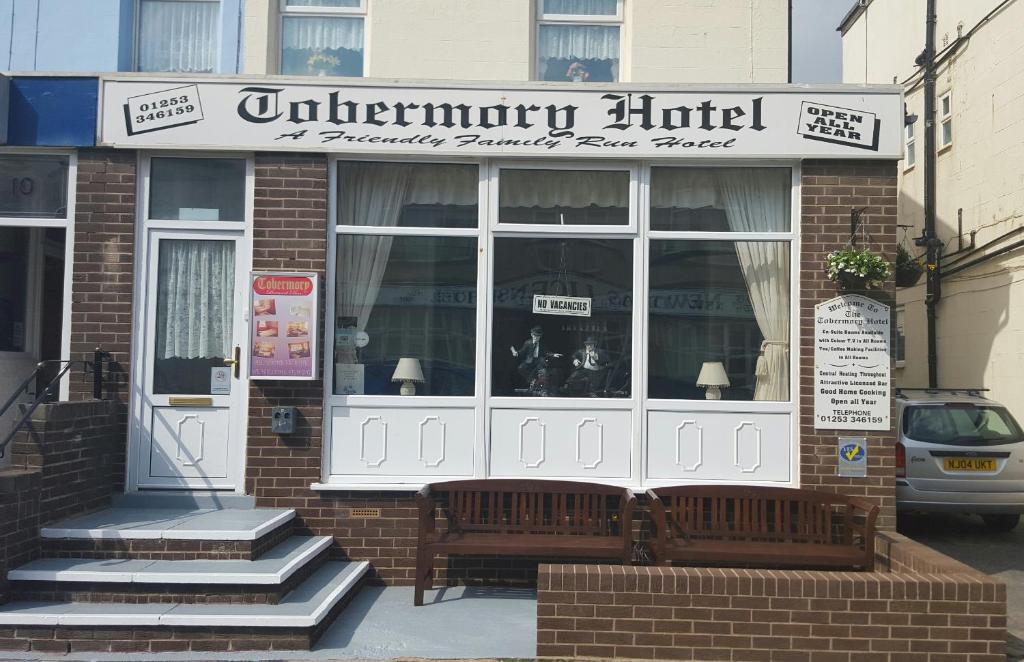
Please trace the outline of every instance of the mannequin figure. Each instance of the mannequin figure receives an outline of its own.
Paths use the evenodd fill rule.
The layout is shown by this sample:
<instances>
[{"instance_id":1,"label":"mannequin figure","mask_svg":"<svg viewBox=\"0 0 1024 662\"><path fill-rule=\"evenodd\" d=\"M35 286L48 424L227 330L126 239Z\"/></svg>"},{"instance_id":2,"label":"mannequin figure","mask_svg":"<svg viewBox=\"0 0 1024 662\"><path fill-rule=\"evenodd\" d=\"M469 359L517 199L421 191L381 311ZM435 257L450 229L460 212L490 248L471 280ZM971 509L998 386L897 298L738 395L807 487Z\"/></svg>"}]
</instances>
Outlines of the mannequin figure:
<instances>
[{"instance_id":1,"label":"mannequin figure","mask_svg":"<svg viewBox=\"0 0 1024 662\"><path fill-rule=\"evenodd\" d=\"M596 340L589 336L584 342L584 347L573 354L573 365L575 369L570 376L567 382L567 390L573 393L594 395L603 389L606 381L607 369L610 361L606 351L598 348Z\"/></svg>"},{"instance_id":2,"label":"mannequin figure","mask_svg":"<svg viewBox=\"0 0 1024 662\"><path fill-rule=\"evenodd\" d=\"M547 362L549 358L559 358L564 355L558 353L548 352L543 340L543 328L535 325L530 331L530 338L526 340L520 348L510 347L511 354L520 360L517 370L521 376L526 382L531 392L548 390L547 377Z\"/></svg>"}]
</instances>

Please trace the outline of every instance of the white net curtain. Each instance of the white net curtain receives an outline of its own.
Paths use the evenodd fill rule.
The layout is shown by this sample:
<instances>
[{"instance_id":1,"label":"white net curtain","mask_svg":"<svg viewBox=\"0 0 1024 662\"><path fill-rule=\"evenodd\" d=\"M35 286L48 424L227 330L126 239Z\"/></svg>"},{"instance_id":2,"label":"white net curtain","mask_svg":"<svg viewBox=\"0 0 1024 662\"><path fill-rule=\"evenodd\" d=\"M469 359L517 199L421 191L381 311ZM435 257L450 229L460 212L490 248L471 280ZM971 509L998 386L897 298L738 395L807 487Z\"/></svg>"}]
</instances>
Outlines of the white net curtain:
<instances>
[{"instance_id":1,"label":"white net curtain","mask_svg":"<svg viewBox=\"0 0 1024 662\"><path fill-rule=\"evenodd\" d=\"M578 82L606 82L618 80L620 49L620 30L618 25L568 25L542 24L538 33L538 74L541 79Z\"/></svg>"},{"instance_id":2,"label":"white net curtain","mask_svg":"<svg viewBox=\"0 0 1024 662\"><path fill-rule=\"evenodd\" d=\"M139 5L138 58L137 66L140 71L169 72L210 73L214 71L217 60L220 2L201 0L190 1L174 0L142 0Z\"/></svg>"},{"instance_id":3,"label":"white net curtain","mask_svg":"<svg viewBox=\"0 0 1024 662\"><path fill-rule=\"evenodd\" d=\"M651 202L653 208L699 209L709 207L724 210L730 232L785 232L789 226L790 170L745 168L697 169L662 169L658 174L660 186L652 187ZM756 381L754 400L783 401L789 398L790 364L789 353L790 331L790 264L789 243L782 241L734 241L737 257L748 292L753 312L763 339L755 371Z\"/></svg>"}]
</instances>

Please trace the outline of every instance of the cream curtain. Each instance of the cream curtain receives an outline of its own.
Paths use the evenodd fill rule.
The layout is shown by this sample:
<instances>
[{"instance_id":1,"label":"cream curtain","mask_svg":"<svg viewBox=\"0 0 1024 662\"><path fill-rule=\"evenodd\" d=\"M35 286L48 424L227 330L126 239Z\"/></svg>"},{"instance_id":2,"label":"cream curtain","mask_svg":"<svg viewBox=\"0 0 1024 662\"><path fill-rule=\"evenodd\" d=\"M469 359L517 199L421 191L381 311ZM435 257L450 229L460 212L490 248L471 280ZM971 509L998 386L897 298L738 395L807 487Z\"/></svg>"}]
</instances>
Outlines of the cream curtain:
<instances>
[{"instance_id":1,"label":"cream curtain","mask_svg":"<svg viewBox=\"0 0 1024 662\"><path fill-rule=\"evenodd\" d=\"M549 80L547 69L549 61L606 60L611 62L612 78L617 81L620 46L620 30L618 25L553 25L547 24L540 26L538 33L538 72L542 80Z\"/></svg>"},{"instance_id":2,"label":"cream curtain","mask_svg":"<svg viewBox=\"0 0 1024 662\"><path fill-rule=\"evenodd\" d=\"M517 169L503 169L500 176L499 189L499 206L503 208L552 208L556 207L583 208L591 206L625 208L629 206L629 175L624 171L602 171L596 170L556 171Z\"/></svg>"},{"instance_id":3,"label":"cream curtain","mask_svg":"<svg viewBox=\"0 0 1024 662\"><path fill-rule=\"evenodd\" d=\"M606 16L615 16L617 12L617 0L543 0L544 4L543 11L546 14L573 15Z\"/></svg>"},{"instance_id":4,"label":"cream curtain","mask_svg":"<svg viewBox=\"0 0 1024 662\"><path fill-rule=\"evenodd\" d=\"M363 19L342 17L296 17L288 16L283 22L283 44L285 49L346 49L356 51L363 51Z\"/></svg>"},{"instance_id":5,"label":"cream curtain","mask_svg":"<svg viewBox=\"0 0 1024 662\"><path fill-rule=\"evenodd\" d=\"M215 70L217 54L220 2L195 1L142 0L140 7L138 43L138 67L139 71L168 72L210 73Z\"/></svg>"},{"instance_id":6,"label":"cream curtain","mask_svg":"<svg viewBox=\"0 0 1024 662\"><path fill-rule=\"evenodd\" d=\"M756 370L755 400L781 401L789 399L790 285L790 259L788 242L775 241L735 242L736 252L753 309L763 340ZM767 232L777 228L788 206L789 187L778 185L777 179L770 176L771 171L738 168L717 170L718 188L731 230L739 232Z\"/></svg>"},{"instance_id":7,"label":"cream curtain","mask_svg":"<svg viewBox=\"0 0 1024 662\"><path fill-rule=\"evenodd\" d=\"M234 263L234 242L213 240L177 240L165 239L160 242L158 264L156 326L156 350L158 359L181 358L212 358L229 356L232 337L235 274Z\"/></svg>"}]
</instances>

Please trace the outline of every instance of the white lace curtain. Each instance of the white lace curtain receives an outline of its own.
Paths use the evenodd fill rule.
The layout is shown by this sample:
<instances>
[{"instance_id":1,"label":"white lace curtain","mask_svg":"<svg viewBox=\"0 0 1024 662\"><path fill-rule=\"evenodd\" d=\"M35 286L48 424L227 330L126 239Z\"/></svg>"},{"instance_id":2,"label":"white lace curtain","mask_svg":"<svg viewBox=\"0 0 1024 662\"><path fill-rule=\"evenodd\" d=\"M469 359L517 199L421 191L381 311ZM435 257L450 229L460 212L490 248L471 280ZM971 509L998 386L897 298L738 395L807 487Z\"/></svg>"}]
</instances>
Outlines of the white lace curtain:
<instances>
[{"instance_id":1,"label":"white lace curtain","mask_svg":"<svg viewBox=\"0 0 1024 662\"><path fill-rule=\"evenodd\" d=\"M220 2L197 1L142 0L140 7L138 45L138 67L140 71L209 73L215 70L217 51Z\"/></svg>"},{"instance_id":2,"label":"white lace curtain","mask_svg":"<svg viewBox=\"0 0 1024 662\"><path fill-rule=\"evenodd\" d=\"M538 72L542 80L548 79L548 66L551 61L580 60L611 60L613 79L618 80L619 42L619 26L585 25L541 25L538 34Z\"/></svg>"},{"instance_id":3,"label":"white lace curtain","mask_svg":"<svg viewBox=\"0 0 1024 662\"><path fill-rule=\"evenodd\" d=\"M499 189L499 205L503 208L585 208L591 206L625 208L629 206L629 177L626 171L576 170L553 171L525 169L503 169L500 176Z\"/></svg>"},{"instance_id":4,"label":"white lace curtain","mask_svg":"<svg viewBox=\"0 0 1024 662\"><path fill-rule=\"evenodd\" d=\"M465 169L460 167L374 163L338 164L338 225L395 227L404 207L411 204L476 205L478 196L475 177L467 178ZM375 306L390 255L393 237L385 235L357 235L341 234L338 241L337 270L337 307L339 316L355 318L358 331L365 329Z\"/></svg>"},{"instance_id":5,"label":"white lace curtain","mask_svg":"<svg viewBox=\"0 0 1024 662\"><path fill-rule=\"evenodd\" d=\"M544 4L543 10L545 14L568 15L616 16L617 12L617 0L543 0Z\"/></svg>"},{"instance_id":6,"label":"white lace curtain","mask_svg":"<svg viewBox=\"0 0 1024 662\"><path fill-rule=\"evenodd\" d=\"M168 240L161 241L158 263L158 289L156 319L156 349L158 358L206 358L225 357L229 355L232 336L235 273L234 266L234 243L229 241L203 240Z\"/></svg>"},{"instance_id":7,"label":"white lace curtain","mask_svg":"<svg viewBox=\"0 0 1024 662\"><path fill-rule=\"evenodd\" d=\"M357 51L363 51L363 19L342 17L306 17L288 16L283 22L283 44L286 49L312 50L321 49L345 49Z\"/></svg>"},{"instance_id":8,"label":"white lace curtain","mask_svg":"<svg viewBox=\"0 0 1024 662\"><path fill-rule=\"evenodd\" d=\"M651 207L694 209L710 207L724 210L730 231L738 232L779 232L788 229L790 184L789 171L784 169L724 168L711 169L656 169L651 190ZM790 288L790 262L789 243L782 241L743 241L734 243L737 257L763 341L756 369L755 400L787 400L789 396Z\"/></svg>"}]
</instances>

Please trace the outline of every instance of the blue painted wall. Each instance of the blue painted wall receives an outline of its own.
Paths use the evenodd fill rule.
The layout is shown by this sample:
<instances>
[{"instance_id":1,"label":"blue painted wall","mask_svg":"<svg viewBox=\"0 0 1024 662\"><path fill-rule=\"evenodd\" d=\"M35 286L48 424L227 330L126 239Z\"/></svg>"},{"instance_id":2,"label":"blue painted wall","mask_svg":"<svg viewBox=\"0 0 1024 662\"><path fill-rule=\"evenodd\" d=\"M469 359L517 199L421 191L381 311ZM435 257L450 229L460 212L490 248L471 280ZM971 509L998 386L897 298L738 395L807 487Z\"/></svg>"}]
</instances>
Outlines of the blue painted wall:
<instances>
[{"instance_id":1,"label":"blue painted wall","mask_svg":"<svg viewBox=\"0 0 1024 662\"><path fill-rule=\"evenodd\" d=\"M41 77L13 77L10 82L10 99L8 137L7 144L13 146L42 146L85 147L95 145L97 117L98 78L45 76Z\"/></svg>"},{"instance_id":2,"label":"blue painted wall","mask_svg":"<svg viewBox=\"0 0 1024 662\"><path fill-rule=\"evenodd\" d=\"M0 0L0 70L23 72L37 71L86 72L132 71L133 65L135 0ZM240 28L244 0L221 0L221 35L218 73L238 73L241 56L241 38Z\"/></svg>"}]
</instances>

